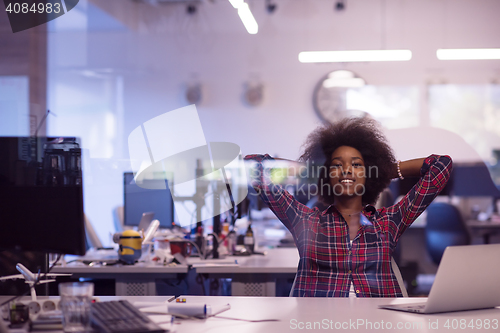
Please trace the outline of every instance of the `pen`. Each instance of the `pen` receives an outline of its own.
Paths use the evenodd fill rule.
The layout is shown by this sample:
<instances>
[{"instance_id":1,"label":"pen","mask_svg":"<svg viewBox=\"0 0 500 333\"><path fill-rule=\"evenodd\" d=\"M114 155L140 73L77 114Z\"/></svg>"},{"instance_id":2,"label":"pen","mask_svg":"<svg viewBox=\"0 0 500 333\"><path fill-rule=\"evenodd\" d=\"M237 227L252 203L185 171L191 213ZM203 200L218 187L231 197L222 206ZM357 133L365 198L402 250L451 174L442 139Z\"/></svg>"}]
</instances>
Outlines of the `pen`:
<instances>
[{"instance_id":1,"label":"pen","mask_svg":"<svg viewBox=\"0 0 500 333\"><path fill-rule=\"evenodd\" d=\"M229 303L224 306L218 311L212 314L211 315L211 316L215 316L221 313L230 309L231 307Z\"/></svg>"}]
</instances>

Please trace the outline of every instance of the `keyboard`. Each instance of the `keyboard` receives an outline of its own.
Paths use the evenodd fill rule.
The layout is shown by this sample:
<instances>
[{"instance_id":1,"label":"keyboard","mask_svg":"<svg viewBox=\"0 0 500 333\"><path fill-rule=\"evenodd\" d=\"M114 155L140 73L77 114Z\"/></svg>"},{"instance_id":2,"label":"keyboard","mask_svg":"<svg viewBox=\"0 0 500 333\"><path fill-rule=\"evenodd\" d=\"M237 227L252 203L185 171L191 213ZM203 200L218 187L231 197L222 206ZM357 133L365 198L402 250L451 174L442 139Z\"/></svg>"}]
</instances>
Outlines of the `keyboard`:
<instances>
[{"instance_id":1,"label":"keyboard","mask_svg":"<svg viewBox=\"0 0 500 333\"><path fill-rule=\"evenodd\" d=\"M138 333L142 332L147 333L163 333L169 331L163 329L153 322L143 313L126 300L118 300L116 301L108 301L92 303L91 308L91 319L92 325L98 332L107 333Z\"/></svg>"}]
</instances>

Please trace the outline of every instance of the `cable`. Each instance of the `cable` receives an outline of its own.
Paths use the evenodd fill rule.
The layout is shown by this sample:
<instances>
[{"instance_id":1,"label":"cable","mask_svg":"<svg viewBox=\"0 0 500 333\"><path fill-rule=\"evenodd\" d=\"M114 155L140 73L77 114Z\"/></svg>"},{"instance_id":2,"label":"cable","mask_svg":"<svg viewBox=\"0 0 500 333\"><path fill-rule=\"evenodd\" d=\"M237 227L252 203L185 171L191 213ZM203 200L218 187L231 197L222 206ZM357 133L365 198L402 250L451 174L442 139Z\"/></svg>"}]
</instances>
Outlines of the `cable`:
<instances>
[{"instance_id":1,"label":"cable","mask_svg":"<svg viewBox=\"0 0 500 333\"><path fill-rule=\"evenodd\" d=\"M40 278L40 272L38 272L38 274L37 278L32 286L29 287L27 291L20 295L14 296L13 298L9 299L0 305L0 307L2 307L7 304L17 299L26 295L30 292L32 288L34 288L38 285L39 285L41 279ZM57 258L52 264L49 268L47 272L44 274L43 279L44 280L45 280L48 274L59 260L60 259L62 255L60 253Z\"/></svg>"},{"instance_id":2,"label":"cable","mask_svg":"<svg viewBox=\"0 0 500 333\"><path fill-rule=\"evenodd\" d=\"M183 241L187 242L193 245L196 249L200 255L201 260L202 259L206 259L205 254L206 253L202 253L200 249L196 243L190 240L184 239Z\"/></svg>"},{"instance_id":3,"label":"cable","mask_svg":"<svg viewBox=\"0 0 500 333\"><path fill-rule=\"evenodd\" d=\"M266 319L256 320L252 320L237 318L226 317L215 315L213 316L211 316L211 317L223 319L240 321L251 322L272 322L281 321L278 319Z\"/></svg>"}]
</instances>

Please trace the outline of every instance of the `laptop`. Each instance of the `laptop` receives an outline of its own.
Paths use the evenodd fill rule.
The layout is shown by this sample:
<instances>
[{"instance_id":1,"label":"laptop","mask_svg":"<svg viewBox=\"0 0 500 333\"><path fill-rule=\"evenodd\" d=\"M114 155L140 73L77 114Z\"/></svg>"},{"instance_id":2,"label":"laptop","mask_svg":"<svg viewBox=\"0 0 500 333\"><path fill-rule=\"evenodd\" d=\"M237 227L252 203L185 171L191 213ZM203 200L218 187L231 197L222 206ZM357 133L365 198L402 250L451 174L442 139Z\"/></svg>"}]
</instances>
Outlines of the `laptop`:
<instances>
[{"instance_id":1,"label":"laptop","mask_svg":"<svg viewBox=\"0 0 500 333\"><path fill-rule=\"evenodd\" d=\"M146 212L144 213L143 213L140 221L138 225L138 229L136 230L142 230L146 231L153 219L155 214L154 212Z\"/></svg>"},{"instance_id":2,"label":"laptop","mask_svg":"<svg viewBox=\"0 0 500 333\"><path fill-rule=\"evenodd\" d=\"M500 279L500 244L488 244L486 245L452 246L446 248L440 264L432 287L426 302L401 304L379 305L379 308L426 314L434 313L492 308L500 305L500 289L497 284Z\"/></svg>"}]
</instances>

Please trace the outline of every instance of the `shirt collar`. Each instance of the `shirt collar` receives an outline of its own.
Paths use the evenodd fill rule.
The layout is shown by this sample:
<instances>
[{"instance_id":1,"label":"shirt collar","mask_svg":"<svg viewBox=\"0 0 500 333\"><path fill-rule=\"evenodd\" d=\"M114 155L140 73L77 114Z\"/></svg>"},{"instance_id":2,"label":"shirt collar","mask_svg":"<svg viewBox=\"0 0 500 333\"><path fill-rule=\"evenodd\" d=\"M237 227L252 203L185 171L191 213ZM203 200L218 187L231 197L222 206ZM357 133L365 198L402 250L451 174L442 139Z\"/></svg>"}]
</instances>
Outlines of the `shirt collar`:
<instances>
[{"instance_id":1,"label":"shirt collar","mask_svg":"<svg viewBox=\"0 0 500 333\"><path fill-rule=\"evenodd\" d=\"M363 209L364 215L366 215L370 217L376 213L376 209L373 205L367 204ZM338 211L334 205L332 203L324 212L323 210L323 215L326 214L334 212L338 212Z\"/></svg>"}]
</instances>

